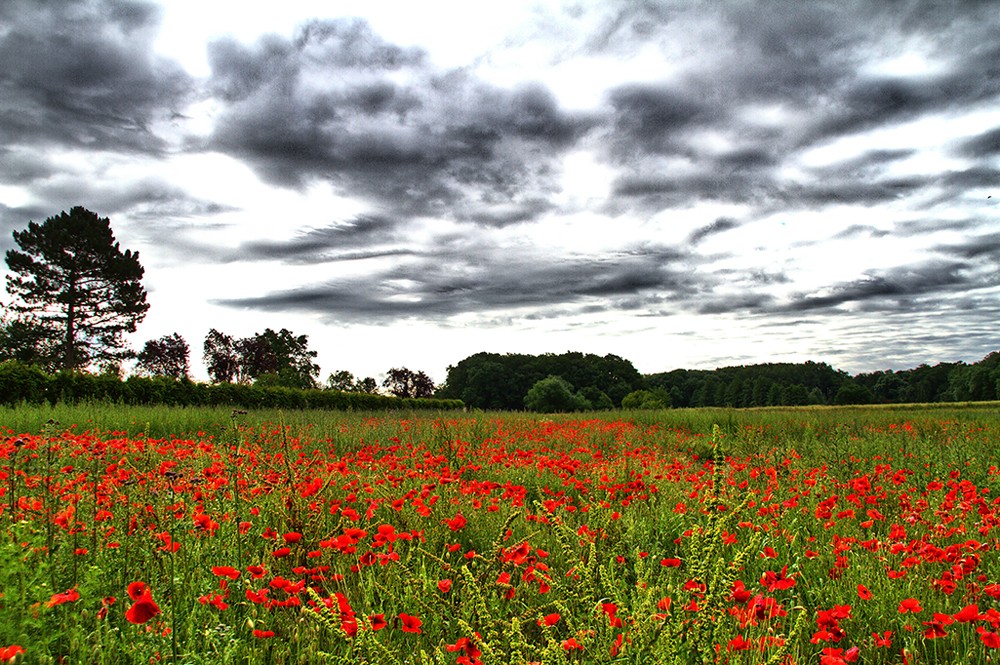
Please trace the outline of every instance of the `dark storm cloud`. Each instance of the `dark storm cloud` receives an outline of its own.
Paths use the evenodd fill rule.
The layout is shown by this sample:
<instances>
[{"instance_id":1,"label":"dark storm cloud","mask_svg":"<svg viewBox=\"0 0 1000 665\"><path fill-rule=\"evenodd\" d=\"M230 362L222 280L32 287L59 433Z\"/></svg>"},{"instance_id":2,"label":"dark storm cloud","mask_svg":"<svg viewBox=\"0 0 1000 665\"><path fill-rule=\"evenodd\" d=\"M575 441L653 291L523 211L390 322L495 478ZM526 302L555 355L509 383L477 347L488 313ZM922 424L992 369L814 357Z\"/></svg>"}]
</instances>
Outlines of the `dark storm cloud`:
<instances>
[{"instance_id":1,"label":"dark storm cloud","mask_svg":"<svg viewBox=\"0 0 1000 665\"><path fill-rule=\"evenodd\" d=\"M219 257L220 260L277 260L295 264L313 264L331 261L354 260L392 256L403 256L413 253L412 250L389 247L385 245L399 240L399 221L382 216L367 215L355 218L345 223L307 230L286 241L253 241L242 244L236 250Z\"/></svg>"},{"instance_id":2,"label":"dark storm cloud","mask_svg":"<svg viewBox=\"0 0 1000 665\"><path fill-rule=\"evenodd\" d=\"M814 180L789 179L780 172L809 149L849 136L989 103L1000 97L1000 52L993 37L1000 21L987 3L963 5L960 12L931 3L801 3L783 2L703 4L695 11L681 2L624 3L587 47L601 53L635 52L639 44L655 45L674 56L663 82L626 83L608 92L607 160L623 168L614 185L608 209L618 213L631 209L642 213L722 199L759 206L767 210L823 206L831 203L872 205L944 186L939 201L961 195L960 187L979 184L991 174L982 165L944 179L888 176L888 167L915 154L914 150L875 149L818 171ZM928 71L894 75L870 65L904 51L915 42L923 44ZM980 158L995 154L997 136L991 131L958 147L962 154ZM727 47L697 50L698 57L686 57L683 39L711 39ZM779 109L785 116L779 125L756 122L761 109ZM702 136L723 137L731 147L722 153Z\"/></svg>"},{"instance_id":3,"label":"dark storm cloud","mask_svg":"<svg viewBox=\"0 0 1000 665\"><path fill-rule=\"evenodd\" d=\"M1000 127L978 135L962 143L958 148L957 152L966 156L977 158L989 157L993 156L1000 155Z\"/></svg>"},{"instance_id":4,"label":"dark storm cloud","mask_svg":"<svg viewBox=\"0 0 1000 665\"><path fill-rule=\"evenodd\" d=\"M193 83L178 65L152 55L149 45L160 10L150 3L133 1L109 2L74 0L41 3L30 0L8 0L0 5L0 22L7 27L0 34L0 114L0 141L7 145L28 144L36 146L156 153L164 149L164 143L150 128L155 121L170 117L188 98Z\"/></svg>"},{"instance_id":5,"label":"dark storm cloud","mask_svg":"<svg viewBox=\"0 0 1000 665\"><path fill-rule=\"evenodd\" d=\"M642 247L601 258L570 257L553 259L512 254L508 256L499 248L486 246L464 247L459 251L444 239L438 252L415 257L379 274L360 279L342 280L255 297L220 301L223 305L272 311L296 311L323 314L337 320L360 321L404 317L447 317L468 312L483 312L514 308L541 308L565 306L590 306L602 311L616 309L631 296L649 302L680 301L705 290L704 277L696 277L687 267L687 258L671 248Z\"/></svg>"},{"instance_id":6,"label":"dark storm cloud","mask_svg":"<svg viewBox=\"0 0 1000 665\"><path fill-rule=\"evenodd\" d=\"M692 244L698 244L707 237L728 231L740 226L736 220L729 218L719 218L711 224L701 227L690 234L688 240Z\"/></svg>"},{"instance_id":7,"label":"dark storm cloud","mask_svg":"<svg viewBox=\"0 0 1000 665\"><path fill-rule=\"evenodd\" d=\"M816 310L832 310L847 305L854 305L865 311L883 311L917 309L923 305L914 300L925 295L945 298L976 283L968 273L969 264L964 262L946 261L929 261L915 266L903 266L888 270L871 272L866 278L836 285L823 294L799 294L789 303L780 307L780 311L797 312Z\"/></svg>"},{"instance_id":8,"label":"dark storm cloud","mask_svg":"<svg viewBox=\"0 0 1000 665\"><path fill-rule=\"evenodd\" d=\"M212 137L210 147L248 160L267 181L295 187L315 179L330 180L339 190L400 217L434 216L495 226L529 220L550 208L539 201L555 187L558 153L572 145L593 124L591 119L562 112L550 91L538 84L527 83L508 90L487 85L463 71L441 72L427 63L423 50L399 48L380 39L363 20L310 22L290 40L271 36L249 47L229 40L213 43L210 52L213 74L210 84L228 104Z\"/></svg>"}]
</instances>

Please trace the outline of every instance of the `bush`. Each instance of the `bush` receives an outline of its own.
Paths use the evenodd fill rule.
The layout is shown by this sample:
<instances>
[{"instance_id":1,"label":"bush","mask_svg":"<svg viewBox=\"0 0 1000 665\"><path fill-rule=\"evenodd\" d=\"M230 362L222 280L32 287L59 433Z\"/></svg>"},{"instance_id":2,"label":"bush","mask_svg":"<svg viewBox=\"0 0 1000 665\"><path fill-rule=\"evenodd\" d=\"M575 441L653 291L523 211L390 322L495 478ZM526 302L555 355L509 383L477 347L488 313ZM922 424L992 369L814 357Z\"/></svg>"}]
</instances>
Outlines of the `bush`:
<instances>
[{"instance_id":1,"label":"bush","mask_svg":"<svg viewBox=\"0 0 1000 665\"><path fill-rule=\"evenodd\" d=\"M585 410L591 407L590 402L582 396L573 392L573 386L560 376L550 376L536 382L528 392L524 399L525 406L528 410L546 413L558 413Z\"/></svg>"},{"instance_id":2,"label":"bush","mask_svg":"<svg viewBox=\"0 0 1000 665\"><path fill-rule=\"evenodd\" d=\"M40 403L45 400L49 378L39 367L14 360L10 360L0 363L0 403L9 405L13 405L21 402Z\"/></svg>"},{"instance_id":3,"label":"bush","mask_svg":"<svg viewBox=\"0 0 1000 665\"><path fill-rule=\"evenodd\" d=\"M622 408L629 410L657 410L670 408L671 404L671 399L669 394L663 389L658 389L654 391L644 390L635 391L625 396L622 400Z\"/></svg>"}]
</instances>

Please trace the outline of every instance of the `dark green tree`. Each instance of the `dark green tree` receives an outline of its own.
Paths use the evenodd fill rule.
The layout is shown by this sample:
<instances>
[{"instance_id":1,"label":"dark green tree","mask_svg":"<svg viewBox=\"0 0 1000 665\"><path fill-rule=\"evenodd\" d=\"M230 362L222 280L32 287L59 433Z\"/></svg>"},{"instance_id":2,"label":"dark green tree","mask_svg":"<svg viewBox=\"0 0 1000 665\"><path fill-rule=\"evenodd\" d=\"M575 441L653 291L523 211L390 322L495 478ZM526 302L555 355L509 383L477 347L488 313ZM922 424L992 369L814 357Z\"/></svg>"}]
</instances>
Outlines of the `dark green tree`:
<instances>
[{"instance_id":1,"label":"dark green tree","mask_svg":"<svg viewBox=\"0 0 1000 665\"><path fill-rule=\"evenodd\" d=\"M141 281L144 274L137 251L121 250L110 227L110 220L78 206L47 219L41 224L29 222L27 229L12 233L18 248L6 251L6 262L11 274L7 276L7 291L16 299L11 310L35 318L46 333L46 340L59 343L57 366L62 369L74 370L97 364L120 361L135 355L123 342L123 334L134 332L149 308Z\"/></svg>"},{"instance_id":2,"label":"dark green tree","mask_svg":"<svg viewBox=\"0 0 1000 665\"><path fill-rule=\"evenodd\" d=\"M28 365L34 365L48 372L52 372L58 369L58 342L54 340L54 335L33 317L9 317L5 314L0 319L0 361L15 360Z\"/></svg>"},{"instance_id":3,"label":"dark green tree","mask_svg":"<svg viewBox=\"0 0 1000 665\"><path fill-rule=\"evenodd\" d=\"M524 407L531 411L546 413L558 413L584 410L590 408L591 404L582 396L574 392L573 387L568 381L558 376L550 376L536 382L529 390L524 398Z\"/></svg>"},{"instance_id":4,"label":"dark green tree","mask_svg":"<svg viewBox=\"0 0 1000 665\"><path fill-rule=\"evenodd\" d=\"M393 395L404 398L425 398L430 397L434 394L435 386L431 378L422 371L414 372L405 368L393 368L388 371L382 385Z\"/></svg>"},{"instance_id":5,"label":"dark green tree","mask_svg":"<svg viewBox=\"0 0 1000 665\"><path fill-rule=\"evenodd\" d=\"M267 327L264 332L255 336L259 346L269 349L273 358L274 368L268 371L283 374L286 378L284 383L295 388L308 389L316 387L320 369L314 361L318 354L308 348L308 337L304 335L296 335L284 328L277 332ZM265 372L256 372L255 378Z\"/></svg>"},{"instance_id":6,"label":"dark green tree","mask_svg":"<svg viewBox=\"0 0 1000 665\"><path fill-rule=\"evenodd\" d=\"M353 373L347 370L340 370L330 374L326 380L325 389L346 392L353 392L356 384L356 381Z\"/></svg>"},{"instance_id":7,"label":"dark green tree","mask_svg":"<svg viewBox=\"0 0 1000 665\"><path fill-rule=\"evenodd\" d=\"M231 383L236 378L239 367L239 360L236 350L236 343L232 336L212 328L206 336L203 347L203 357L210 379L215 383Z\"/></svg>"},{"instance_id":8,"label":"dark green tree","mask_svg":"<svg viewBox=\"0 0 1000 665\"><path fill-rule=\"evenodd\" d=\"M190 349L188 344L180 334L175 333L147 341L143 349L137 356L137 368L140 373L149 376L163 376L178 379L188 377L190 370Z\"/></svg>"}]
</instances>

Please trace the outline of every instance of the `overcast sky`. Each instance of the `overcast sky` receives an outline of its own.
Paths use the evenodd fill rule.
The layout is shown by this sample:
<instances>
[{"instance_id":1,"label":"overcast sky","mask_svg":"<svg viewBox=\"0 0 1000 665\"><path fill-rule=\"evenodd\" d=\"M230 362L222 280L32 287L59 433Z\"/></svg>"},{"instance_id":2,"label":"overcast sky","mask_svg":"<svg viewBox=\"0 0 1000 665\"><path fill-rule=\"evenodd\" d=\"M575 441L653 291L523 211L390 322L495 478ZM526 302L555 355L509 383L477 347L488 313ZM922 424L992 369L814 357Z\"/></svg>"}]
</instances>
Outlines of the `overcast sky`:
<instances>
[{"instance_id":1,"label":"overcast sky","mask_svg":"<svg viewBox=\"0 0 1000 665\"><path fill-rule=\"evenodd\" d=\"M557 2L315 2L3 0L0 17L0 252L13 246L11 232L79 204L110 219L123 248L139 250L151 307L132 344L177 331L189 340L196 376L205 377L200 348L210 327L241 337L271 327L308 335L325 375L340 368L379 378L389 367L406 366L443 381L447 367L476 352L562 353L569 350L623 356L644 373L767 362L823 361L852 373L981 358L1000 347L1000 15L995 2L703 2L642 0Z\"/></svg>"}]
</instances>

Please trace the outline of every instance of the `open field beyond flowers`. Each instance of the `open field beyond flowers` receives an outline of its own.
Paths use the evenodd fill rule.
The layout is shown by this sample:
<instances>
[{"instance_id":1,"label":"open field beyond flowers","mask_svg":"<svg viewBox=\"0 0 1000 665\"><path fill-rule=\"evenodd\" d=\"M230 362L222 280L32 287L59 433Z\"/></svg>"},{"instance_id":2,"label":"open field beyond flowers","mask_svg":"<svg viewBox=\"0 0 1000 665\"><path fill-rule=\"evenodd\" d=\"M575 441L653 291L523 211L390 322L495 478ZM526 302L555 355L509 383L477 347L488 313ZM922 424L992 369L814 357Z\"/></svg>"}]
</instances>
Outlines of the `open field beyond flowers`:
<instances>
[{"instance_id":1,"label":"open field beyond flowers","mask_svg":"<svg viewBox=\"0 0 1000 665\"><path fill-rule=\"evenodd\" d=\"M446 665L545 663L988 663L1000 659L1000 499L997 404L918 409L686 410L544 418L512 414L373 415L309 412L291 414L98 407L0 410L0 661L52 663L422 663Z\"/></svg>"}]
</instances>

